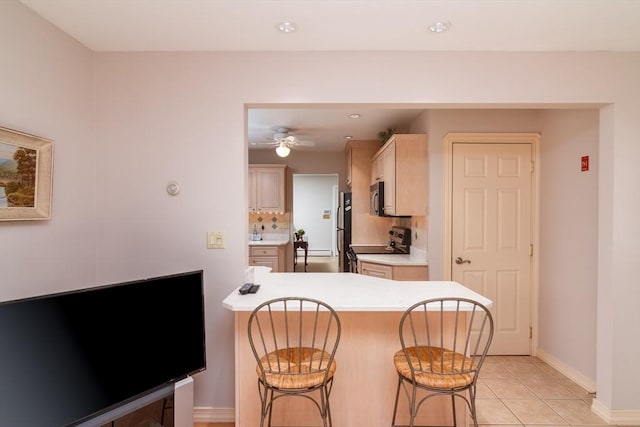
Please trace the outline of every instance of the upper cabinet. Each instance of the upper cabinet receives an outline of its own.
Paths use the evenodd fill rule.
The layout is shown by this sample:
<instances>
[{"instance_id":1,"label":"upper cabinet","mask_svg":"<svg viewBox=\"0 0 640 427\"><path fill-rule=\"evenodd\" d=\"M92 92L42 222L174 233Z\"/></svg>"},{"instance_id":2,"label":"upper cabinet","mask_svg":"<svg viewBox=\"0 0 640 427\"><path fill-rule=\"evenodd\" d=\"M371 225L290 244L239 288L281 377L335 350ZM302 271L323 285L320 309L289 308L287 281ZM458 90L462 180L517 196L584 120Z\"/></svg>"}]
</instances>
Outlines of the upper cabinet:
<instances>
[{"instance_id":1,"label":"upper cabinet","mask_svg":"<svg viewBox=\"0 0 640 427\"><path fill-rule=\"evenodd\" d=\"M271 165L262 164L258 165L249 165L249 212L285 212L285 171L286 165Z\"/></svg>"},{"instance_id":2,"label":"upper cabinet","mask_svg":"<svg viewBox=\"0 0 640 427\"><path fill-rule=\"evenodd\" d=\"M372 140L356 140L347 142L345 154L346 160L346 175L345 180L347 185L351 188L353 193L358 193L362 190L366 199L368 197L369 179L371 164L371 159L380 145L378 141ZM368 208L368 202L364 205Z\"/></svg>"},{"instance_id":3,"label":"upper cabinet","mask_svg":"<svg viewBox=\"0 0 640 427\"><path fill-rule=\"evenodd\" d=\"M427 134L397 134L392 136L374 156L371 162L372 173L371 174L372 182L384 181L384 214L394 216L426 216L427 204Z\"/></svg>"}]
</instances>

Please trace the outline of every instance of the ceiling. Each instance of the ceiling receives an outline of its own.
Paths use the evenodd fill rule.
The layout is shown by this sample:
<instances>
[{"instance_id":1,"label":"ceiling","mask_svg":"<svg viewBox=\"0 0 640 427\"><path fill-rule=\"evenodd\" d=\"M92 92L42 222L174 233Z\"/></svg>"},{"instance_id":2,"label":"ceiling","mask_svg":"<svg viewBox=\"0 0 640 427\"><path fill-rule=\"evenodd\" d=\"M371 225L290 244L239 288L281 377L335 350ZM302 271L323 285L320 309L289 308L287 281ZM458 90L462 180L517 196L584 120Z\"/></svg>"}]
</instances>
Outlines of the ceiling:
<instances>
[{"instance_id":1,"label":"ceiling","mask_svg":"<svg viewBox=\"0 0 640 427\"><path fill-rule=\"evenodd\" d=\"M350 108L334 107L277 108L248 109L248 131L249 149L272 148L271 146L253 146L255 142L273 141L274 134L281 128L289 128L291 134L303 141L311 141L313 146L299 146L294 149L306 151L342 151L349 137L355 140L366 140L377 139L377 133L390 128L396 129L399 133L408 131L408 124L424 111L423 109L411 109L389 108L374 106L354 106ZM349 118L354 114L358 114L359 118Z\"/></svg>"},{"instance_id":2,"label":"ceiling","mask_svg":"<svg viewBox=\"0 0 640 427\"><path fill-rule=\"evenodd\" d=\"M420 51L427 50L454 51L591 51L595 50L640 51L640 1L636 0L54 0L20 0L27 6L94 51L248 51L387 50ZM450 30L440 34L429 32L428 26L437 21L451 22ZM286 34L278 32L278 23L291 20L299 26L297 32Z\"/></svg>"},{"instance_id":3,"label":"ceiling","mask_svg":"<svg viewBox=\"0 0 640 427\"><path fill-rule=\"evenodd\" d=\"M55 0L19 0L25 5L90 49L96 51L402 51L640 51L640 0ZM319 108L253 109L249 111L249 142L272 137L278 127L289 127L298 138L316 141L315 149L335 150L344 145L346 135L350 135L357 139L374 139L379 131L391 127L402 127L420 111L389 108L368 108L359 112L349 108ZM298 29L290 34L279 31L279 23L295 22ZM437 22L449 23L449 30L439 33L431 32L428 27ZM360 113L362 118L355 120L346 118L349 113Z\"/></svg>"}]
</instances>

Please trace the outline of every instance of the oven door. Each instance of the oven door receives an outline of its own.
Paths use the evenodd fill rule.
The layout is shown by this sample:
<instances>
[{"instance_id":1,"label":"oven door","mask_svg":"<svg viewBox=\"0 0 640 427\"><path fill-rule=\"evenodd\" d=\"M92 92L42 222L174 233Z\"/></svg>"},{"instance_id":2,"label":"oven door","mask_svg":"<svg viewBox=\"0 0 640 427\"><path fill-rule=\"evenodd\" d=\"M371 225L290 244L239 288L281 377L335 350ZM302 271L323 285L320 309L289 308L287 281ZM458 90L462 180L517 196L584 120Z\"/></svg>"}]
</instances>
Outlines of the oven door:
<instances>
[{"instance_id":1,"label":"oven door","mask_svg":"<svg viewBox=\"0 0 640 427\"><path fill-rule=\"evenodd\" d=\"M374 216L384 216L384 182L380 181L370 186L370 214Z\"/></svg>"}]
</instances>

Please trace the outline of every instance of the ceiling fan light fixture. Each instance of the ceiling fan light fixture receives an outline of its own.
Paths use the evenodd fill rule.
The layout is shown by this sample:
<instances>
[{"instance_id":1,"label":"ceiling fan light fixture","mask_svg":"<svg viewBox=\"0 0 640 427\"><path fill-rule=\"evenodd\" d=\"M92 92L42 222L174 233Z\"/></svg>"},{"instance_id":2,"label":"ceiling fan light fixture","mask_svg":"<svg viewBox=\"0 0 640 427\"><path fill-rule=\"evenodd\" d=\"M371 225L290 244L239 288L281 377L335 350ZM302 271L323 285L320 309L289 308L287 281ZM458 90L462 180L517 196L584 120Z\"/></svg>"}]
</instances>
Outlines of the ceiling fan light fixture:
<instances>
[{"instance_id":1,"label":"ceiling fan light fixture","mask_svg":"<svg viewBox=\"0 0 640 427\"><path fill-rule=\"evenodd\" d=\"M282 143L279 143L281 144L277 147L276 148L276 154L280 157L287 157L290 153L291 150L290 149L286 144Z\"/></svg>"}]
</instances>

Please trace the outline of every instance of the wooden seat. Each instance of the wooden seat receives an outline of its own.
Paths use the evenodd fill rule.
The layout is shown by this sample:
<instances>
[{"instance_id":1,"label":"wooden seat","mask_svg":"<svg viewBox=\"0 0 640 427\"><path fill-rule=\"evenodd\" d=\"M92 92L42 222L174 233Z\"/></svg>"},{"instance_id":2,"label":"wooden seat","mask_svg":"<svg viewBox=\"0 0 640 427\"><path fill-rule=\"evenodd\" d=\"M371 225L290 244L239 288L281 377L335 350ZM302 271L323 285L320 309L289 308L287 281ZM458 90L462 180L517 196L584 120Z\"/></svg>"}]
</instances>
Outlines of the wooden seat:
<instances>
[{"instance_id":1,"label":"wooden seat","mask_svg":"<svg viewBox=\"0 0 640 427\"><path fill-rule=\"evenodd\" d=\"M336 312L324 302L308 298L294 297L285 297L268 301L255 308L249 317L248 326L249 342L257 363L255 368L258 379L258 386L261 403L261 427L265 425L271 426L273 407L274 402L281 397L292 396L303 397L312 401L318 409L325 427L332 426L329 399L337 364L334 358L340 338L340 323Z\"/></svg>"},{"instance_id":2,"label":"wooden seat","mask_svg":"<svg viewBox=\"0 0 640 427\"><path fill-rule=\"evenodd\" d=\"M439 395L451 395L454 427L456 423L455 397L462 398L466 403L475 426L477 427L477 416L475 404L476 384L481 366L487 353L493 337L493 320L487 308L475 301L459 298L441 298L418 302L404 312L400 321L400 335L401 349L394 354L394 365L398 374L398 384L393 416L392 426L396 426L396 420L400 389L404 388L409 401L409 426L414 427L415 419L422 404L431 397ZM418 390L427 391L425 396L418 396Z\"/></svg>"}]
</instances>

